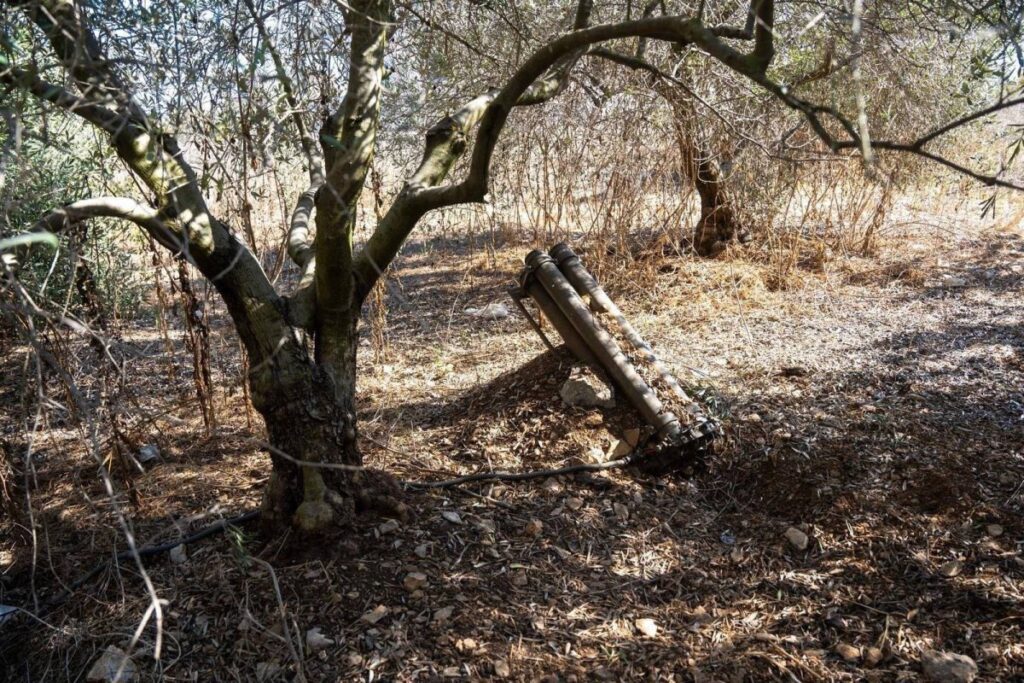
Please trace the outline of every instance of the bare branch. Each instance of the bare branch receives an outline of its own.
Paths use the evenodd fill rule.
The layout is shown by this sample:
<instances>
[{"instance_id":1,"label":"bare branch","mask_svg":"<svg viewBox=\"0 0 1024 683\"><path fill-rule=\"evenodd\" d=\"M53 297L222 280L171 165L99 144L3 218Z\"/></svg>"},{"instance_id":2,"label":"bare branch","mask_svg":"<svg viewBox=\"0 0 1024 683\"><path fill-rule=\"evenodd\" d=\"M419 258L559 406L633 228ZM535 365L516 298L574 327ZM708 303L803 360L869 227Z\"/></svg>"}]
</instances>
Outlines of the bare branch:
<instances>
[{"instance_id":1,"label":"bare branch","mask_svg":"<svg viewBox=\"0 0 1024 683\"><path fill-rule=\"evenodd\" d=\"M62 108L69 112L78 116L112 134L116 134L123 129L127 122L124 116L98 103L89 101L68 91L60 86L44 81L30 71L14 67L10 67L0 72L0 83L4 83L25 91L37 98Z\"/></svg>"},{"instance_id":2,"label":"bare branch","mask_svg":"<svg viewBox=\"0 0 1024 683\"><path fill-rule=\"evenodd\" d=\"M324 161L316 146L303 117L301 108L292 81L285 68L284 62L268 32L263 17L257 12L252 0L244 0L260 36L271 56L279 82L290 111L290 116L298 132L300 145L305 156L310 180L309 189L300 196L291 217L287 243L287 251L291 259L301 268L305 268L313 255L314 247L309 223L315 203L316 192L323 186L325 179Z\"/></svg>"},{"instance_id":3,"label":"bare branch","mask_svg":"<svg viewBox=\"0 0 1024 683\"><path fill-rule=\"evenodd\" d=\"M168 227L157 210L139 203L132 199L121 197L97 197L78 201L51 212L38 221L32 230L43 230L57 234L88 218L99 217L119 218L132 222L146 230L165 246L170 242L180 249L182 245L174 241L174 234Z\"/></svg>"}]
</instances>

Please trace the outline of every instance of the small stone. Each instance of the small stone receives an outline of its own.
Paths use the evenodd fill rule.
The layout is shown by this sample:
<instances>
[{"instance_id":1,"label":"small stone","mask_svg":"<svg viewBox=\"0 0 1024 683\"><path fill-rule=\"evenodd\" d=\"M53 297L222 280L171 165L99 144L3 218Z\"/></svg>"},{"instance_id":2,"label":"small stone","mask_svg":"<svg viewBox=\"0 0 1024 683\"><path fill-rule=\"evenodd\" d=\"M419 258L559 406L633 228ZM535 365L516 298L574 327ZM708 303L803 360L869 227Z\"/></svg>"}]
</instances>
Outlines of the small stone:
<instances>
[{"instance_id":1,"label":"small stone","mask_svg":"<svg viewBox=\"0 0 1024 683\"><path fill-rule=\"evenodd\" d=\"M609 408L614 407L615 403L610 386L587 367L574 367L569 377L563 384L559 391L559 395L567 405L578 407L592 407Z\"/></svg>"},{"instance_id":2,"label":"small stone","mask_svg":"<svg viewBox=\"0 0 1024 683\"><path fill-rule=\"evenodd\" d=\"M864 662L866 666L871 667L877 666L882 660L884 656L882 650L877 647L870 647L865 650L864 657Z\"/></svg>"},{"instance_id":3,"label":"small stone","mask_svg":"<svg viewBox=\"0 0 1024 683\"><path fill-rule=\"evenodd\" d=\"M426 558L429 554L429 545L425 543L417 546L414 551L417 557Z\"/></svg>"},{"instance_id":4,"label":"small stone","mask_svg":"<svg viewBox=\"0 0 1024 683\"><path fill-rule=\"evenodd\" d=\"M382 535L386 535L394 532L400 528L400 522L395 519L390 519L378 526L378 532Z\"/></svg>"},{"instance_id":5,"label":"small stone","mask_svg":"<svg viewBox=\"0 0 1024 683\"><path fill-rule=\"evenodd\" d=\"M405 577L403 581L403 586L407 591L412 592L416 591L425 586L428 581L426 574L419 572L410 572Z\"/></svg>"},{"instance_id":6,"label":"small stone","mask_svg":"<svg viewBox=\"0 0 1024 683\"><path fill-rule=\"evenodd\" d=\"M655 621L649 618L639 618L634 621L635 628L642 634L648 637L655 637L658 632L658 627Z\"/></svg>"},{"instance_id":7,"label":"small stone","mask_svg":"<svg viewBox=\"0 0 1024 683\"><path fill-rule=\"evenodd\" d=\"M444 622L451 618L455 607L449 606L438 609L434 612L432 618L434 622Z\"/></svg>"},{"instance_id":8,"label":"small stone","mask_svg":"<svg viewBox=\"0 0 1024 683\"><path fill-rule=\"evenodd\" d=\"M450 523L458 525L464 524L463 523L461 516L457 511L446 510L441 512L442 518Z\"/></svg>"},{"instance_id":9,"label":"small stone","mask_svg":"<svg viewBox=\"0 0 1024 683\"><path fill-rule=\"evenodd\" d=\"M533 518L525 526L523 530L523 534L529 537L537 537L543 532L543 524L540 520Z\"/></svg>"},{"instance_id":10,"label":"small stone","mask_svg":"<svg viewBox=\"0 0 1024 683\"><path fill-rule=\"evenodd\" d=\"M762 422L762 417L757 413L751 413L746 415L744 419L746 422L753 423L758 423Z\"/></svg>"},{"instance_id":11,"label":"small stone","mask_svg":"<svg viewBox=\"0 0 1024 683\"><path fill-rule=\"evenodd\" d=\"M169 551L169 557L172 563L179 565L186 563L188 560L185 544L177 545Z\"/></svg>"},{"instance_id":12,"label":"small stone","mask_svg":"<svg viewBox=\"0 0 1024 683\"><path fill-rule=\"evenodd\" d=\"M966 279L962 277L951 275L946 275L941 282L943 287L950 288L961 288L967 285Z\"/></svg>"},{"instance_id":13,"label":"small stone","mask_svg":"<svg viewBox=\"0 0 1024 683\"><path fill-rule=\"evenodd\" d=\"M335 641L324 636L321 632L320 627L315 627L308 630L305 635L307 651L311 652L315 652L326 649L328 646L333 645Z\"/></svg>"},{"instance_id":14,"label":"small stone","mask_svg":"<svg viewBox=\"0 0 1024 683\"><path fill-rule=\"evenodd\" d=\"M122 650L115 646L111 645L102 653L89 670L86 680L91 682L106 683L125 683L138 680L138 670L132 659Z\"/></svg>"},{"instance_id":15,"label":"small stone","mask_svg":"<svg viewBox=\"0 0 1024 683\"><path fill-rule=\"evenodd\" d=\"M509 317L510 313L509 309L504 304L498 303L490 303L481 308L469 308L465 309L465 313L472 317L482 318L488 320L501 320Z\"/></svg>"},{"instance_id":16,"label":"small stone","mask_svg":"<svg viewBox=\"0 0 1024 683\"><path fill-rule=\"evenodd\" d=\"M584 424L589 427L593 427L594 428L599 427L603 424L604 420L603 416L597 412L591 412L584 420Z\"/></svg>"},{"instance_id":17,"label":"small stone","mask_svg":"<svg viewBox=\"0 0 1024 683\"><path fill-rule=\"evenodd\" d=\"M471 652L477 649L478 643L472 638L463 638L456 641L456 649L460 652Z\"/></svg>"},{"instance_id":18,"label":"small stone","mask_svg":"<svg viewBox=\"0 0 1024 683\"><path fill-rule=\"evenodd\" d=\"M628 508L624 505L620 503L613 503L613 510L616 516L617 517L622 520L628 520L630 513Z\"/></svg>"},{"instance_id":19,"label":"small stone","mask_svg":"<svg viewBox=\"0 0 1024 683\"><path fill-rule=\"evenodd\" d=\"M150 462L159 458L159 450L157 446L153 444L146 444L141 447L139 451L138 460L139 462L144 464Z\"/></svg>"},{"instance_id":20,"label":"small stone","mask_svg":"<svg viewBox=\"0 0 1024 683\"><path fill-rule=\"evenodd\" d=\"M383 605L379 605L372 610L362 615L361 619L367 623L371 624L375 624L378 622L390 612L389 608Z\"/></svg>"},{"instance_id":21,"label":"small stone","mask_svg":"<svg viewBox=\"0 0 1024 683\"><path fill-rule=\"evenodd\" d=\"M798 550L803 551L808 548L810 540L806 533L795 527L789 527L784 534L786 538L792 546Z\"/></svg>"},{"instance_id":22,"label":"small stone","mask_svg":"<svg viewBox=\"0 0 1024 683\"><path fill-rule=\"evenodd\" d=\"M503 659L495 659L492 663L495 675L501 678L507 678L511 676L511 669L507 661Z\"/></svg>"},{"instance_id":23,"label":"small stone","mask_svg":"<svg viewBox=\"0 0 1024 683\"><path fill-rule=\"evenodd\" d=\"M614 460L624 457L633 451L632 447L624 440L617 439L613 441L605 455L605 460Z\"/></svg>"},{"instance_id":24,"label":"small stone","mask_svg":"<svg viewBox=\"0 0 1024 683\"><path fill-rule=\"evenodd\" d=\"M1003 527L998 524L990 524L986 526L986 532L989 536L993 538L997 538L1003 535L1004 531Z\"/></svg>"},{"instance_id":25,"label":"small stone","mask_svg":"<svg viewBox=\"0 0 1024 683\"><path fill-rule=\"evenodd\" d=\"M730 558L733 563L739 564L743 559L743 553L741 549L737 546L732 549L730 553Z\"/></svg>"},{"instance_id":26,"label":"small stone","mask_svg":"<svg viewBox=\"0 0 1024 683\"><path fill-rule=\"evenodd\" d=\"M566 507L573 511L577 511L581 509L584 504L583 500L577 497L569 497L565 503Z\"/></svg>"},{"instance_id":27,"label":"small stone","mask_svg":"<svg viewBox=\"0 0 1024 683\"><path fill-rule=\"evenodd\" d=\"M835 651L842 659L848 663L855 663L860 659L861 653L860 649L852 645L845 643L840 643L835 646Z\"/></svg>"},{"instance_id":28,"label":"small stone","mask_svg":"<svg viewBox=\"0 0 1024 683\"><path fill-rule=\"evenodd\" d=\"M926 679L935 683L972 683L978 674L978 668L973 659L964 655L947 652L924 650L921 657L922 670Z\"/></svg>"},{"instance_id":29,"label":"small stone","mask_svg":"<svg viewBox=\"0 0 1024 683\"><path fill-rule=\"evenodd\" d=\"M521 587L528 585L528 574L524 571L518 571L511 574L511 581L514 586Z\"/></svg>"},{"instance_id":30,"label":"small stone","mask_svg":"<svg viewBox=\"0 0 1024 683\"><path fill-rule=\"evenodd\" d=\"M951 560L944 563L938 568L938 573L942 576L948 578L952 578L960 574L963 568L962 562L958 560Z\"/></svg>"}]
</instances>

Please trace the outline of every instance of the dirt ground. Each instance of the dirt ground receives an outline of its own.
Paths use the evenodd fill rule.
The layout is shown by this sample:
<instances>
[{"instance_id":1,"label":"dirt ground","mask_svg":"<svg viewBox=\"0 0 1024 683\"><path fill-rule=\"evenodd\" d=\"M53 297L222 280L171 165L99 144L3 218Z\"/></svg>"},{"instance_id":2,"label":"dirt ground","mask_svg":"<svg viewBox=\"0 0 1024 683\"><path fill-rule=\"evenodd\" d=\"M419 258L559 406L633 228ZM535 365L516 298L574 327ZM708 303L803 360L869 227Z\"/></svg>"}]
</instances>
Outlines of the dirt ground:
<instances>
[{"instance_id":1,"label":"dirt ground","mask_svg":"<svg viewBox=\"0 0 1024 683\"><path fill-rule=\"evenodd\" d=\"M152 661L158 631L151 619L131 652L142 680L475 680L858 681L919 680L923 649L969 655L985 681L1024 681L1024 233L1012 220L977 222L973 205L934 219L934 198L906 205L872 258L838 254L787 273L784 288L755 246L712 261L638 253L638 264L601 274L627 315L724 425L723 449L696 476L655 478L627 471L406 493L412 519L402 523L366 516L357 528L311 545L290 537L263 546L248 527L191 544L184 557L157 556L145 564L163 608L160 661ZM0 602L39 614L0 622L2 664L9 680L81 680L105 647L127 648L150 602L138 569L131 562L104 569L55 608L47 600L124 544L112 507L124 511L140 544L160 542L256 507L268 471L259 421L246 410L231 331L216 329L219 427L206 437L189 402L189 364L179 349L172 365L156 328L141 324L121 335L140 436L162 453L139 474L114 476L117 495L108 497L82 444L93 436L69 419L52 418L40 432L30 496L37 535L12 515L0 522ZM572 364L564 353L547 352L518 312L496 322L467 315L465 309L502 301L529 245L477 238L415 241L406 251L389 283L387 349L364 342L360 396L361 436L367 464L414 482L473 472L555 467L591 459L639 421L627 407L588 411L565 407L556 393ZM25 388L16 381L28 356L22 349L4 360L4 438L14 445ZM807 535L802 551L786 537L791 526Z\"/></svg>"}]
</instances>

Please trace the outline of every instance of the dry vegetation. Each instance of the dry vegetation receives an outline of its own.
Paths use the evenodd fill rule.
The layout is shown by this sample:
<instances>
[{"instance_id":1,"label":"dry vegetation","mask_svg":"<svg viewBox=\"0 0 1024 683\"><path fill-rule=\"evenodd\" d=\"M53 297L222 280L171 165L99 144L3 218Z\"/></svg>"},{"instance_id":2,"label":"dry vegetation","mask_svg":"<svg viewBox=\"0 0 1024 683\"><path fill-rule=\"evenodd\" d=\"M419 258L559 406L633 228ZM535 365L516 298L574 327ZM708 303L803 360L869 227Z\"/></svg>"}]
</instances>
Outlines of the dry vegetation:
<instances>
[{"instance_id":1,"label":"dry vegetation","mask_svg":"<svg viewBox=\"0 0 1024 683\"><path fill-rule=\"evenodd\" d=\"M876 223L871 256L847 246L863 241L847 231L843 243L804 231L780 232L711 262L628 244L598 252L596 240L578 242L631 319L724 422L725 446L696 477L654 479L623 471L506 485L405 491L412 517L402 524L365 515L355 530L312 547L290 536L263 546L245 527L188 546L186 556L158 555L145 565L164 606L163 657L153 664L156 629L151 621L135 644L135 659L144 680L471 680L495 675L525 680L916 680L922 648L959 652L977 660L982 681L1008 681L1024 676L1024 522L1024 303L1023 204L1011 198L994 219L978 220L974 196L951 204L949 185L894 200ZM0 603L24 605L39 617L1 624L3 666L37 680L80 680L107 645L127 647L150 601L131 562L107 567L58 605L50 599L124 544L111 503L128 515L140 545L163 541L256 507L267 473L260 424L246 404L236 343L228 327L213 328L216 427L206 434L194 406L191 358L183 348L181 319L171 317L165 330L153 321L124 321L116 332L115 357L125 358L122 379L84 342L69 342L84 390L114 394L125 443L157 445L161 456L139 471L114 460L116 496L108 498L86 447L93 437L116 459L111 430L92 431L51 403L33 437L34 467L4 486L17 498L0 524ZM465 309L501 301L532 241L502 231L437 224L410 243L391 273L362 340L360 379L361 446L368 464L412 482L489 469L522 470L576 463L604 450L639 419L625 406L602 412L566 408L556 394L571 360L544 348L519 315L491 322L467 315ZM4 447L22 453L25 420L34 420L30 353L20 346L4 356L3 419ZM810 538L800 551L783 535L794 526ZM49 397L62 405L56 377L48 379ZM333 642L308 647L311 628ZM30 500L35 536L25 515L24 496Z\"/></svg>"}]
</instances>

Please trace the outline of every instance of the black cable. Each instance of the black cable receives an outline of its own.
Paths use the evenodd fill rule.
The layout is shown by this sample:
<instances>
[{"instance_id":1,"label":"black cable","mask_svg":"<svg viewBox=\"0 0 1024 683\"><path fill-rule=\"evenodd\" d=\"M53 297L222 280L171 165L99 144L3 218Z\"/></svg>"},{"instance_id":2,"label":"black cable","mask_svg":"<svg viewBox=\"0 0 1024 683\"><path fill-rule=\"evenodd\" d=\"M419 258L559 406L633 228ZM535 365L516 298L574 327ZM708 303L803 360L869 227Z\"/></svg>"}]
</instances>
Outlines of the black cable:
<instances>
[{"instance_id":1,"label":"black cable","mask_svg":"<svg viewBox=\"0 0 1024 683\"><path fill-rule=\"evenodd\" d=\"M583 472L599 471L628 466L637 459L633 454L620 459L601 463L591 463L579 464L556 469L534 470L522 473L500 472L486 472L463 476L452 479L434 482L419 482L401 481L402 485L407 488L432 489L452 487L468 483L491 481L523 481L540 478Z\"/></svg>"},{"instance_id":2,"label":"black cable","mask_svg":"<svg viewBox=\"0 0 1024 683\"><path fill-rule=\"evenodd\" d=\"M176 547L189 544L223 531L232 526L236 526L257 518L260 514L260 510L253 510L232 518L221 520L204 528L189 536L172 541L139 549L137 553L139 558L154 556L171 550ZM113 560L105 560L100 562L88 572L76 579L62 592L49 599L43 612L58 606L68 599L76 589L93 578L113 563L127 561L135 558L136 552L129 550L118 553Z\"/></svg>"}]
</instances>

